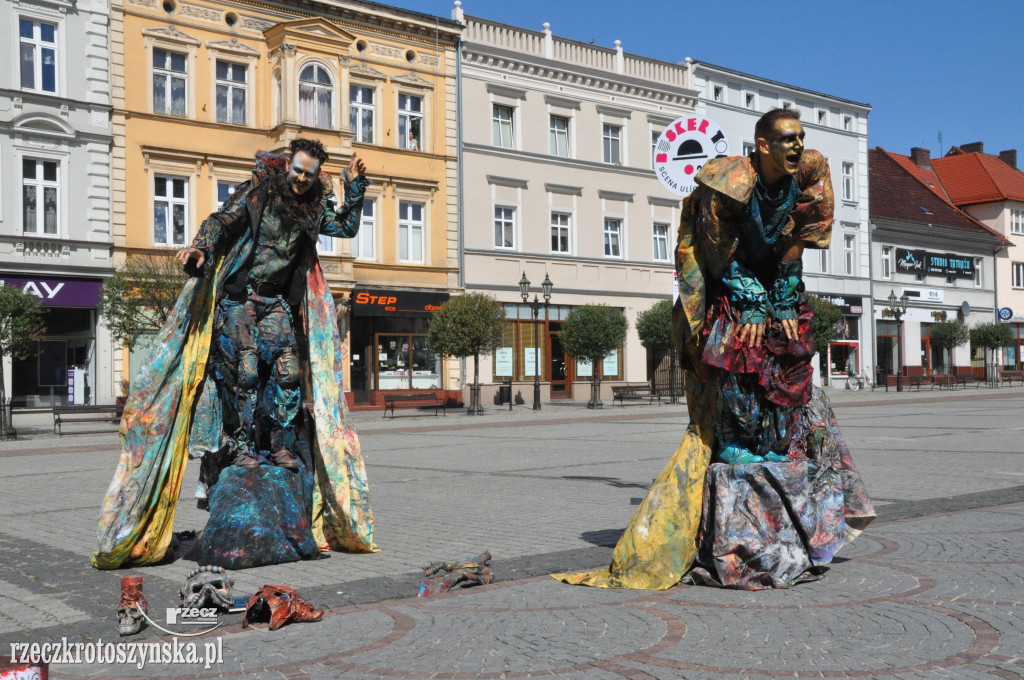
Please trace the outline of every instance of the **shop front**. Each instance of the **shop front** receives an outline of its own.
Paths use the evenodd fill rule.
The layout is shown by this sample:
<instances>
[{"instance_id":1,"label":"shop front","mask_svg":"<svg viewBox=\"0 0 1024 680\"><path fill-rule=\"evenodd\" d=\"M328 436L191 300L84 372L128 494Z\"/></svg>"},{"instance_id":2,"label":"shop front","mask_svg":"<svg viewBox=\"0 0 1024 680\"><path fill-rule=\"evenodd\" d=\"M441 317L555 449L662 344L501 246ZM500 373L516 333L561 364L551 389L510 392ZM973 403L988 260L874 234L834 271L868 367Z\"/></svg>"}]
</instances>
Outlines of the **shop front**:
<instances>
[{"instance_id":1,"label":"shop front","mask_svg":"<svg viewBox=\"0 0 1024 680\"><path fill-rule=\"evenodd\" d=\"M867 367L863 365L860 325L863 312L863 297L833 294L821 294L819 297L839 307L843 317L837 324L837 334L826 352L820 353L823 360L821 364L822 377L828 379L822 381L833 386L841 386L850 372L863 373Z\"/></svg>"},{"instance_id":2,"label":"shop front","mask_svg":"<svg viewBox=\"0 0 1024 680\"><path fill-rule=\"evenodd\" d=\"M0 274L0 285L13 286L38 297L44 312L45 330L28 357L10 360L11 386L7 393L12 397L12 407L50 407L54 405L97 403L96 326L102 283L100 279L79 279Z\"/></svg>"},{"instance_id":3,"label":"shop front","mask_svg":"<svg viewBox=\"0 0 1024 680\"><path fill-rule=\"evenodd\" d=\"M353 403L383 406L384 392L432 391L441 397L445 391L442 357L431 350L427 338L427 327L433 314L449 297L448 292L420 291L368 288L355 288L351 297L350 370L350 386Z\"/></svg>"}]
</instances>

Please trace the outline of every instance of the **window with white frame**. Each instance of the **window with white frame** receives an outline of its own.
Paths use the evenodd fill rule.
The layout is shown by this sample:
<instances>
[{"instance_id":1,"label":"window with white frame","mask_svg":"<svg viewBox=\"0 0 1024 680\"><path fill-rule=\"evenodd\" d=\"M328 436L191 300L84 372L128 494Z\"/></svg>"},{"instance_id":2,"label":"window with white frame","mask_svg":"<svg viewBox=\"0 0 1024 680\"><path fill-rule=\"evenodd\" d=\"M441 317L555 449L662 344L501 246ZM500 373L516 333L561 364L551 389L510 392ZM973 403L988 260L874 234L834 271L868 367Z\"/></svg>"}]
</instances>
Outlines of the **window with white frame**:
<instances>
[{"instance_id":1,"label":"window with white frame","mask_svg":"<svg viewBox=\"0 0 1024 680\"><path fill-rule=\"evenodd\" d=\"M551 237L551 253L567 254L570 253L570 214L564 213L552 212L550 225Z\"/></svg>"},{"instance_id":2,"label":"window with white frame","mask_svg":"<svg viewBox=\"0 0 1024 680\"><path fill-rule=\"evenodd\" d=\"M350 88L350 128L354 137L354 141L364 143L374 144L374 119L375 115L374 94L374 88L353 84Z\"/></svg>"},{"instance_id":3,"label":"window with white frame","mask_svg":"<svg viewBox=\"0 0 1024 680\"><path fill-rule=\"evenodd\" d=\"M23 214L23 232L34 234L57 235L59 231L59 181L58 177L59 165L58 161L22 158Z\"/></svg>"},{"instance_id":4,"label":"window with white frame","mask_svg":"<svg viewBox=\"0 0 1024 680\"><path fill-rule=\"evenodd\" d=\"M375 222L375 200L370 198L364 198L362 213L358 234L351 241L352 256L358 260L375 260Z\"/></svg>"},{"instance_id":5,"label":"window with white frame","mask_svg":"<svg viewBox=\"0 0 1024 680\"><path fill-rule=\"evenodd\" d=\"M603 161L606 163L617 164L621 164L621 126L609 124L605 123L603 127L602 139L603 143Z\"/></svg>"},{"instance_id":6,"label":"window with white frame","mask_svg":"<svg viewBox=\"0 0 1024 680\"><path fill-rule=\"evenodd\" d=\"M855 194L854 173L854 163L850 162L842 162L842 198L846 201L852 201L856 200Z\"/></svg>"},{"instance_id":7,"label":"window with white frame","mask_svg":"<svg viewBox=\"0 0 1024 680\"><path fill-rule=\"evenodd\" d=\"M891 280L893 271L893 246L882 246L881 251L881 268L880 275L883 280Z\"/></svg>"},{"instance_id":8,"label":"window with white frame","mask_svg":"<svg viewBox=\"0 0 1024 680\"><path fill-rule=\"evenodd\" d=\"M744 103L746 108L752 110L756 108L756 94L748 92L744 96Z\"/></svg>"},{"instance_id":9,"label":"window with white frame","mask_svg":"<svg viewBox=\"0 0 1024 680\"><path fill-rule=\"evenodd\" d=\"M510 207L495 206L494 211L494 248L511 249L515 247L515 209Z\"/></svg>"},{"instance_id":10,"label":"window with white frame","mask_svg":"<svg viewBox=\"0 0 1024 680\"><path fill-rule=\"evenodd\" d=\"M555 156L564 157L569 157L569 119L562 116L551 115L549 119L549 127L550 153Z\"/></svg>"},{"instance_id":11,"label":"window with white frame","mask_svg":"<svg viewBox=\"0 0 1024 680\"><path fill-rule=\"evenodd\" d=\"M1024 235L1024 210L1014 209L1011 212L1011 234Z\"/></svg>"},{"instance_id":12,"label":"window with white frame","mask_svg":"<svg viewBox=\"0 0 1024 680\"><path fill-rule=\"evenodd\" d=\"M660 262L667 262L669 258L668 241L669 225L656 223L653 226L653 260Z\"/></svg>"},{"instance_id":13,"label":"window with white frame","mask_svg":"<svg viewBox=\"0 0 1024 680\"><path fill-rule=\"evenodd\" d=\"M1012 288L1024 288L1024 262L1012 262Z\"/></svg>"},{"instance_id":14,"label":"window with white frame","mask_svg":"<svg viewBox=\"0 0 1024 680\"><path fill-rule=\"evenodd\" d=\"M984 283L983 268L982 270L983 258L979 257L974 257L974 283L975 287L982 287Z\"/></svg>"},{"instance_id":15,"label":"window with white frame","mask_svg":"<svg viewBox=\"0 0 1024 680\"><path fill-rule=\"evenodd\" d=\"M422 129L423 117L422 98L414 95L399 94L399 148L414 150L422 150Z\"/></svg>"},{"instance_id":16,"label":"window with white frame","mask_svg":"<svg viewBox=\"0 0 1024 680\"><path fill-rule=\"evenodd\" d=\"M514 144L513 137L513 119L514 111L512 107L497 105L493 105L492 110L492 137L493 145L505 148L513 148Z\"/></svg>"},{"instance_id":17,"label":"window with white frame","mask_svg":"<svg viewBox=\"0 0 1024 680\"><path fill-rule=\"evenodd\" d=\"M823 126L827 126L828 122L828 112L820 108L817 112L817 123Z\"/></svg>"},{"instance_id":18,"label":"window with white frame","mask_svg":"<svg viewBox=\"0 0 1024 680\"><path fill-rule=\"evenodd\" d=\"M722 102L724 99L724 90L723 86L719 85L714 85L712 89L712 94L714 102Z\"/></svg>"},{"instance_id":19,"label":"window with white frame","mask_svg":"<svg viewBox=\"0 0 1024 680\"><path fill-rule=\"evenodd\" d=\"M57 88L56 58L57 60L56 25L21 17L19 21L20 45L20 72L22 89L42 92L55 93Z\"/></svg>"},{"instance_id":20,"label":"window with white frame","mask_svg":"<svg viewBox=\"0 0 1024 680\"><path fill-rule=\"evenodd\" d=\"M217 183L217 209L219 210L229 199L238 187L239 182L219 181Z\"/></svg>"},{"instance_id":21,"label":"window with white frame","mask_svg":"<svg viewBox=\"0 0 1024 680\"><path fill-rule=\"evenodd\" d=\"M847 115L843 117L843 129L847 131L852 131L853 127L853 122L852 117Z\"/></svg>"},{"instance_id":22,"label":"window with white frame","mask_svg":"<svg viewBox=\"0 0 1024 680\"><path fill-rule=\"evenodd\" d=\"M179 247L185 245L188 229L188 178L163 175L154 175L154 243L158 246Z\"/></svg>"},{"instance_id":23,"label":"window with white frame","mask_svg":"<svg viewBox=\"0 0 1024 680\"><path fill-rule=\"evenodd\" d=\"M330 74L325 67L317 63L312 63L305 66L299 74L299 125L327 129L333 128L333 82Z\"/></svg>"},{"instance_id":24,"label":"window with white frame","mask_svg":"<svg viewBox=\"0 0 1024 680\"><path fill-rule=\"evenodd\" d=\"M154 47L152 51L153 59L153 107L154 113L177 116L186 116L187 112L186 92L187 88L187 54Z\"/></svg>"},{"instance_id":25,"label":"window with white frame","mask_svg":"<svg viewBox=\"0 0 1024 680\"><path fill-rule=\"evenodd\" d=\"M622 221L618 219L605 218L604 223L604 253L606 257L613 257L617 258L621 257L621 241Z\"/></svg>"},{"instance_id":26,"label":"window with white frame","mask_svg":"<svg viewBox=\"0 0 1024 680\"><path fill-rule=\"evenodd\" d=\"M818 251L818 256L819 272L825 274L829 273L830 268L829 264L831 256L831 248L826 248Z\"/></svg>"},{"instance_id":27,"label":"window with white frame","mask_svg":"<svg viewBox=\"0 0 1024 680\"><path fill-rule=\"evenodd\" d=\"M844 234L844 271L845 275L850 276L854 274L856 266L856 235L852 234Z\"/></svg>"},{"instance_id":28,"label":"window with white frame","mask_svg":"<svg viewBox=\"0 0 1024 680\"><path fill-rule=\"evenodd\" d=\"M424 204L406 201L399 201L399 261L422 263L424 259L423 251L424 241L424 224L423 220Z\"/></svg>"},{"instance_id":29,"label":"window with white frame","mask_svg":"<svg viewBox=\"0 0 1024 680\"><path fill-rule=\"evenodd\" d=\"M248 70L246 65L216 59L216 120L220 123L227 123L239 125L247 125L247 80Z\"/></svg>"},{"instance_id":30,"label":"window with white frame","mask_svg":"<svg viewBox=\"0 0 1024 680\"><path fill-rule=\"evenodd\" d=\"M335 237L320 234L318 236L316 248L317 252L323 254L334 254L336 251Z\"/></svg>"}]
</instances>

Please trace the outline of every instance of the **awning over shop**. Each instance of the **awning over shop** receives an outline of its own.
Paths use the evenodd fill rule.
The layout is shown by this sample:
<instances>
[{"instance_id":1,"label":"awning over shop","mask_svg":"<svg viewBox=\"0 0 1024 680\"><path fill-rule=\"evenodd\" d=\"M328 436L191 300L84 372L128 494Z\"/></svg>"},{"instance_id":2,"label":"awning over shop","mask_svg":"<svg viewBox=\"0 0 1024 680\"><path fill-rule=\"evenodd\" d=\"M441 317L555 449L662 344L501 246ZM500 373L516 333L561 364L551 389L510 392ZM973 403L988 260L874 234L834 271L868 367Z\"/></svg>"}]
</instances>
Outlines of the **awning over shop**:
<instances>
[{"instance_id":1,"label":"awning over shop","mask_svg":"<svg viewBox=\"0 0 1024 680\"><path fill-rule=\"evenodd\" d=\"M447 292L397 290L392 289L356 288L352 294L352 313L356 316L407 317L428 317L450 298Z\"/></svg>"}]
</instances>

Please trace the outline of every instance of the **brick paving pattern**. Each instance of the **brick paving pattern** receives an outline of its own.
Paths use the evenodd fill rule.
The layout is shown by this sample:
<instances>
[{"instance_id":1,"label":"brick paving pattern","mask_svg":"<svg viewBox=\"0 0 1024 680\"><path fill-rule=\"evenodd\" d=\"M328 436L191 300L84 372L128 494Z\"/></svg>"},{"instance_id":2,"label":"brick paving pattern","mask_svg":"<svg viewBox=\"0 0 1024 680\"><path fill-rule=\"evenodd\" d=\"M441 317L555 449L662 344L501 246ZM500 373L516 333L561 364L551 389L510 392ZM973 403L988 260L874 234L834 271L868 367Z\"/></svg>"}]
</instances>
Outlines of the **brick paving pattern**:
<instances>
[{"instance_id":1,"label":"brick paving pattern","mask_svg":"<svg viewBox=\"0 0 1024 680\"><path fill-rule=\"evenodd\" d=\"M1010 388L962 395L835 394L838 417L881 518L841 553L823 579L787 590L754 592L679 586L663 592L615 591L565 586L544 575L551 571L601 566L649 484L674 449L685 424L685 409L676 406L609 408L595 414L571 407L441 420L415 415L383 423L372 414L358 414L382 553L374 555L333 555L329 559L234 572L237 593L248 593L265 583L289 584L328 614L319 623L241 629L239 614L221 617L226 625L200 640L222 639L225 661L209 670L154 664L141 671L122 665L51 666L50 677L461 678L772 678L1024 678L1024 448L1020 416L1024 391ZM118 581L127 572L145 576L145 591L158 624L193 563L182 561L123 572L98 572L89 566L100 500L117 461L116 439L107 433L0 443L0 655L14 642L115 640ZM416 600L417 569L433 560L469 557L489 548L499 583ZM201 528L206 516L194 508L188 472L175 529ZM151 626L131 641L170 640Z\"/></svg>"}]
</instances>

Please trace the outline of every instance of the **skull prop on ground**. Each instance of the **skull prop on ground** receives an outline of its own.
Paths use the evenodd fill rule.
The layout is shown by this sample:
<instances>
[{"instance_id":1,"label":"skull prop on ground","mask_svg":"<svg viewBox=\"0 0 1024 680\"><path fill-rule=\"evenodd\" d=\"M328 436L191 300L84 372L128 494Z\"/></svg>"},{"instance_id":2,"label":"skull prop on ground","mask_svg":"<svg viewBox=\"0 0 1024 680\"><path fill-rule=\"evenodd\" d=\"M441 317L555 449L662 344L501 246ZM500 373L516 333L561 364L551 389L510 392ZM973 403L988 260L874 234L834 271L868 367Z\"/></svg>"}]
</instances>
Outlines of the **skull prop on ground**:
<instances>
[{"instance_id":1,"label":"skull prop on ground","mask_svg":"<svg viewBox=\"0 0 1024 680\"><path fill-rule=\"evenodd\" d=\"M117 613L118 621L118 636L125 636L137 634L143 627L145 620L143 614L148 612L148 604L142 592L143 586L143 579L139 576L127 576L121 578L121 597Z\"/></svg>"},{"instance_id":2,"label":"skull prop on ground","mask_svg":"<svg viewBox=\"0 0 1024 680\"><path fill-rule=\"evenodd\" d=\"M231 591L234 585L232 577L223 567L215 566L202 566L188 574L185 584L179 592L179 597L183 598L183 606L187 608L215 608L221 611L226 611L233 605L233 597Z\"/></svg>"}]
</instances>

